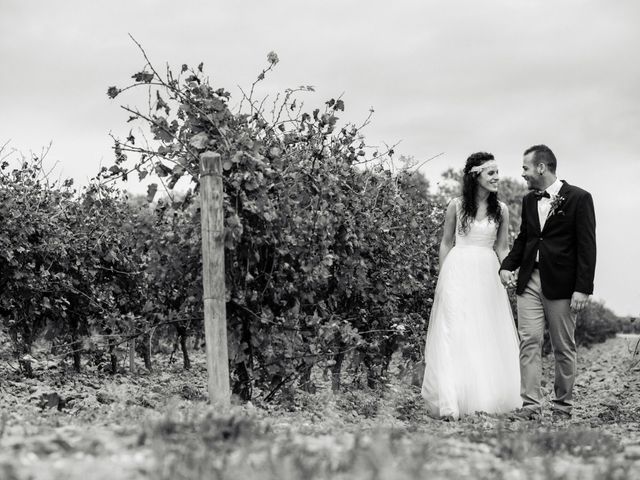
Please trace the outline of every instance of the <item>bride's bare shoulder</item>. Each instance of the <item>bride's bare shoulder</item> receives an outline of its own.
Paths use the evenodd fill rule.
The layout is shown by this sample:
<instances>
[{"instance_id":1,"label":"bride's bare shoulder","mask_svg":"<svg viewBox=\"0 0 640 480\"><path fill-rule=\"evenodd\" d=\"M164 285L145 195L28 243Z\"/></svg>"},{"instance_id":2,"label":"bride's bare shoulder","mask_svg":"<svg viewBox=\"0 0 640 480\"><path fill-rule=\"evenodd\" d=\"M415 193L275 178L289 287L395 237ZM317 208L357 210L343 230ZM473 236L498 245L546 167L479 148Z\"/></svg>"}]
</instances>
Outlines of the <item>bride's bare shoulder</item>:
<instances>
[{"instance_id":1,"label":"bride's bare shoulder","mask_svg":"<svg viewBox=\"0 0 640 480\"><path fill-rule=\"evenodd\" d=\"M453 204L454 205L458 206L461 205L462 201L462 197L460 196L456 197L455 197L450 200L449 205Z\"/></svg>"},{"instance_id":2,"label":"bride's bare shoulder","mask_svg":"<svg viewBox=\"0 0 640 480\"><path fill-rule=\"evenodd\" d=\"M458 211L461 205L462 198L460 197L454 197L448 202L447 207L447 212L452 211Z\"/></svg>"},{"instance_id":3,"label":"bride's bare shoulder","mask_svg":"<svg viewBox=\"0 0 640 480\"><path fill-rule=\"evenodd\" d=\"M459 210L458 199L458 197L457 197L450 200L447 205L445 215L453 219L457 214Z\"/></svg>"}]
</instances>

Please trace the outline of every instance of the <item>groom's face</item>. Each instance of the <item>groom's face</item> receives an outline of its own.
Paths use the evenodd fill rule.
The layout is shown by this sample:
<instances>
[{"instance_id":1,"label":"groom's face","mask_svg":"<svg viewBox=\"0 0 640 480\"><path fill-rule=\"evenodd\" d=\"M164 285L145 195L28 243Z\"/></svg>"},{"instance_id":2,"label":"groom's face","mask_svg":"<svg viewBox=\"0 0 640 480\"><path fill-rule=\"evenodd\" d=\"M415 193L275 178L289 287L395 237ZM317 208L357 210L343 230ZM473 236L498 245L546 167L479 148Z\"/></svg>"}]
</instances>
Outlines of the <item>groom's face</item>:
<instances>
[{"instance_id":1,"label":"groom's face","mask_svg":"<svg viewBox=\"0 0 640 480\"><path fill-rule=\"evenodd\" d=\"M530 190L539 189L542 182L542 178L538 171L534 162L534 152L531 152L523 157L522 172L522 178L526 181L527 185Z\"/></svg>"}]
</instances>

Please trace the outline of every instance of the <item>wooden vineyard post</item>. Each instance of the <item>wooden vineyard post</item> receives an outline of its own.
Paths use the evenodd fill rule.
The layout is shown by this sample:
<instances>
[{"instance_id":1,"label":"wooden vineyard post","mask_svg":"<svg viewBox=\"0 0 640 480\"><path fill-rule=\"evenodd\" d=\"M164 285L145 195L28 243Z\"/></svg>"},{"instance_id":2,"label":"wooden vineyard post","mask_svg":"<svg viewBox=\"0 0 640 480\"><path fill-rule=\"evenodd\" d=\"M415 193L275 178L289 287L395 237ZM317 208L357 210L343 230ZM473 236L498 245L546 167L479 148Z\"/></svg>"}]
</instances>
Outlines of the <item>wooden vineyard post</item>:
<instances>
[{"instance_id":1,"label":"wooden vineyard post","mask_svg":"<svg viewBox=\"0 0 640 480\"><path fill-rule=\"evenodd\" d=\"M224 224L223 191L221 157L218 153L207 151L200 156L201 167L200 184L201 206L203 282L204 319L207 360L209 402L224 409L230 405L230 391L228 361L225 292L224 247Z\"/></svg>"}]
</instances>

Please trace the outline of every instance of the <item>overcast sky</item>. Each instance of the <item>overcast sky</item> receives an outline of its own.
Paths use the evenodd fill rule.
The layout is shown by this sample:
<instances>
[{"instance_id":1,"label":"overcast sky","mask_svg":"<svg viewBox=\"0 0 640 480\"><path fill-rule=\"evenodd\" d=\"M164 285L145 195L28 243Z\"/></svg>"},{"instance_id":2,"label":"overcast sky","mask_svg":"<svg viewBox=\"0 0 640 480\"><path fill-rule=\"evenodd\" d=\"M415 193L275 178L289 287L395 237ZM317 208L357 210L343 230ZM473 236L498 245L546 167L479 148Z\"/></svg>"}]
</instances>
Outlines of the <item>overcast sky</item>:
<instances>
[{"instance_id":1,"label":"overcast sky","mask_svg":"<svg viewBox=\"0 0 640 480\"><path fill-rule=\"evenodd\" d=\"M52 140L49 162L58 162L60 174L84 183L112 159L110 134L128 133L127 114L105 95L109 85L125 85L145 63L128 34L140 41L156 65L204 64L213 84L237 93L237 85L248 86L265 65L267 52L276 51L281 61L263 85L271 94L298 85L315 85L317 92L304 98L310 108L340 94L346 103L345 121L362 121L373 106L375 118L365 131L369 145L398 144L397 152L424 160L443 151L443 155L422 169L433 182L449 166L460 168L469 154L480 149L495 153L504 176L519 176L523 150L532 144L547 143L558 156L560 177L593 193L596 204L599 246L595 296L619 314L640 315L640 227L637 220L640 207L640 62L636 59L640 46L640 4L637 0L544 2L535 0L433 1L337 1L218 1L112 0L108 2L31 0L0 0L0 143L25 152L38 152Z\"/></svg>"}]
</instances>

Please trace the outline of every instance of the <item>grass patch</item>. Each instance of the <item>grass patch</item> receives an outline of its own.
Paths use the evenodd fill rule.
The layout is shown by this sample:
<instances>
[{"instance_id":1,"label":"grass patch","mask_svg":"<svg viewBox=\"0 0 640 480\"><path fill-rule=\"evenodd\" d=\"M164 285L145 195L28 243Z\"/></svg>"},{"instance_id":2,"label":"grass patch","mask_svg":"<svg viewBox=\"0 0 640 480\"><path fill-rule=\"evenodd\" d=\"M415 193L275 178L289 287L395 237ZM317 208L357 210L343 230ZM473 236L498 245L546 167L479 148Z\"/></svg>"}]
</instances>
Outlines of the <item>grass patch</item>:
<instances>
[{"instance_id":1,"label":"grass patch","mask_svg":"<svg viewBox=\"0 0 640 480\"><path fill-rule=\"evenodd\" d=\"M336 396L336 406L340 409L346 412L353 412L354 415L369 419L374 418L378 413L380 402L380 393L366 389L355 389L353 390L346 391Z\"/></svg>"},{"instance_id":2,"label":"grass patch","mask_svg":"<svg viewBox=\"0 0 640 480\"><path fill-rule=\"evenodd\" d=\"M433 448L432 442L426 438L418 442L410 442L405 432L346 433L302 435L292 430L275 432L257 418L233 416L227 417L210 414L203 418L178 421L166 418L150 426L148 442L155 452L155 469L152 476L161 480L250 479L278 480L283 479L358 479L363 478L397 479L416 478Z\"/></svg>"},{"instance_id":3,"label":"grass patch","mask_svg":"<svg viewBox=\"0 0 640 480\"><path fill-rule=\"evenodd\" d=\"M366 431L301 434L298 429L275 430L269 427L269 420L249 415L237 414L221 416L211 412L204 416L188 415L180 419L167 417L148 426L148 443L153 449L156 461L153 477L161 480L248 479L302 479L309 480L332 479L369 479L402 480L434 477L447 479L546 478L633 478L632 463L617 455L623 450L620 441L606 433L576 428L558 429L527 426L521 430L509 430L507 424L489 430L480 426L469 436L452 434L445 436L401 428Z\"/></svg>"},{"instance_id":4,"label":"grass patch","mask_svg":"<svg viewBox=\"0 0 640 480\"><path fill-rule=\"evenodd\" d=\"M505 459L511 459L521 461L532 456L544 456L569 455L586 459L594 457L608 457L621 451L622 447L619 440L608 434L597 431L570 428L566 430L547 430L528 432L503 432L496 437L495 450L498 457Z\"/></svg>"}]
</instances>

